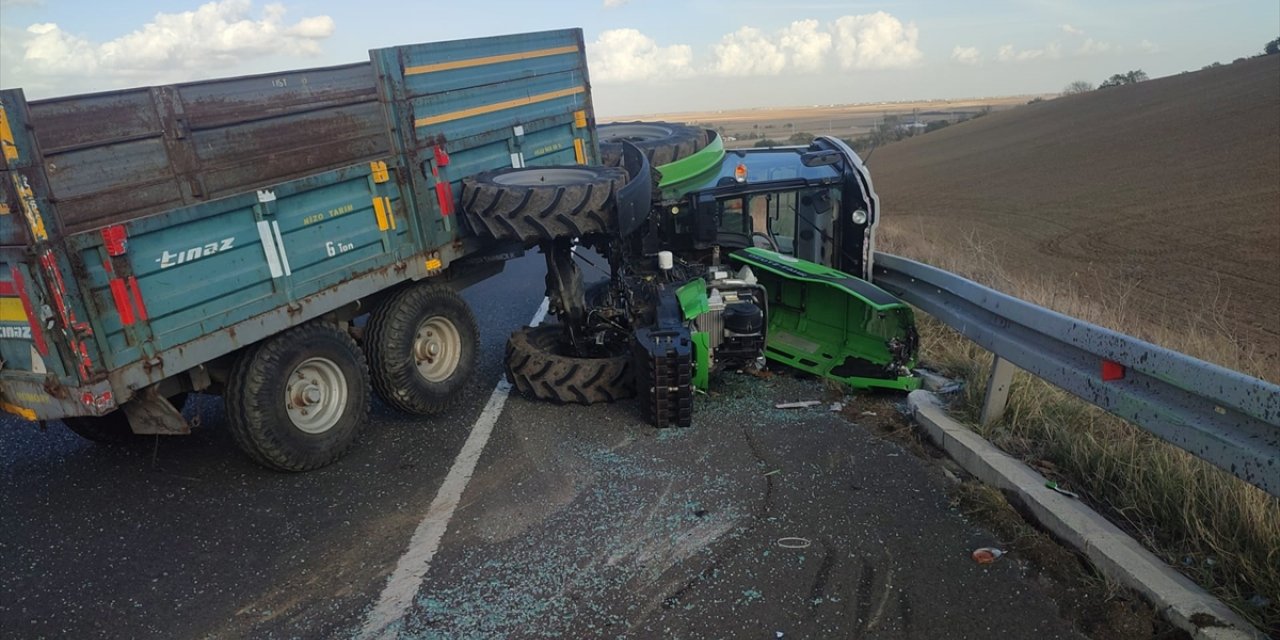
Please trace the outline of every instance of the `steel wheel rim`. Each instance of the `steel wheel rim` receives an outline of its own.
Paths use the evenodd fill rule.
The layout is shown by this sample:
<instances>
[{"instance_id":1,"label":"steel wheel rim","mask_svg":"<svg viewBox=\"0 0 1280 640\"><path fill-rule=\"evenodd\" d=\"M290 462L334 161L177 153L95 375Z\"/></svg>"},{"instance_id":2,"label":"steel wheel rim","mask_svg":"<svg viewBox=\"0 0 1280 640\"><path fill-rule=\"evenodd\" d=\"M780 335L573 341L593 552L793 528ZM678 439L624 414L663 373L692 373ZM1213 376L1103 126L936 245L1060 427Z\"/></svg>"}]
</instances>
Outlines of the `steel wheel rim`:
<instances>
[{"instance_id":1,"label":"steel wheel rim","mask_svg":"<svg viewBox=\"0 0 1280 640\"><path fill-rule=\"evenodd\" d=\"M419 327L415 335L413 347L413 355L419 375L429 382L436 383L446 380L455 373L461 358L462 347L460 334L457 328L449 319L441 316L426 319Z\"/></svg>"},{"instance_id":2,"label":"steel wheel rim","mask_svg":"<svg viewBox=\"0 0 1280 640\"><path fill-rule=\"evenodd\" d=\"M496 174L491 178L494 183L505 186L530 186L584 184L589 183L597 177L596 173L586 169L580 169L572 167L539 167Z\"/></svg>"},{"instance_id":3,"label":"steel wheel rim","mask_svg":"<svg viewBox=\"0 0 1280 640\"><path fill-rule=\"evenodd\" d=\"M328 358L314 357L299 363L289 374L285 389L285 403L290 420L297 429L309 434L321 434L334 427L342 417L347 403L348 388L346 378L338 364Z\"/></svg>"}]
</instances>

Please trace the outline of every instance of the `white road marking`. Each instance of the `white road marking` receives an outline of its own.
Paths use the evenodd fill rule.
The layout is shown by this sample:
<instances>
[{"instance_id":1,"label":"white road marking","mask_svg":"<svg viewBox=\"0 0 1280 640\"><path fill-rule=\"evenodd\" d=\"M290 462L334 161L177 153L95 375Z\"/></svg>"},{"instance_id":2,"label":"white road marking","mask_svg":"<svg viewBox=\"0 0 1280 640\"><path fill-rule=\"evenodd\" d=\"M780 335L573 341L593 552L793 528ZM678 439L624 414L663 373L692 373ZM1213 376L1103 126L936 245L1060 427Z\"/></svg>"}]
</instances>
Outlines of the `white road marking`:
<instances>
[{"instance_id":1,"label":"white road marking","mask_svg":"<svg viewBox=\"0 0 1280 640\"><path fill-rule=\"evenodd\" d=\"M473 427L462 449L453 464L422 521L418 525L404 554L400 558L375 607L368 615L358 637L362 640L386 639L398 636L398 629L393 629L406 613L419 589L443 538L450 520L474 471L480 456L509 396L511 387L505 378L500 379ZM545 297L530 322L530 326L538 326L548 313L549 300Z\"/></svg>"}]
</instances>

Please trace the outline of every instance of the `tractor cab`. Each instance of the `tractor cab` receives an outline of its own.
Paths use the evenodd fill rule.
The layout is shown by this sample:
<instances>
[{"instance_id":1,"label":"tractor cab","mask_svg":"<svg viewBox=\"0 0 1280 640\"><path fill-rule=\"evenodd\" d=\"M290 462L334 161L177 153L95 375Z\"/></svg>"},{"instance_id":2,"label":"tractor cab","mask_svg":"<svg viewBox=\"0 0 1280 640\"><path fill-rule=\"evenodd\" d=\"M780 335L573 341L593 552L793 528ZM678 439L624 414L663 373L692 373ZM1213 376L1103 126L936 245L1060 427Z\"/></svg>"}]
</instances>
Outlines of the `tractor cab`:
<instances>
[{"instance_id":1,"label":"tractor cab","mask_svg":"<svg viewBox=\"0 0 1280 640\"><path fill-rule=\"evenodd\" d=\"M712 143L699 154L705 154L703 170L691 175L668 172L669 167L661 167L659 212L666 211L668 219L663 225L665 240L678 251L706 249L719 245L725 252L753 246L828 266L869 280L870 276L870 254L878 203L862 162L842 141L822 136L806 147L791 147L725 150Z\"/></svg>"}]
</instances>

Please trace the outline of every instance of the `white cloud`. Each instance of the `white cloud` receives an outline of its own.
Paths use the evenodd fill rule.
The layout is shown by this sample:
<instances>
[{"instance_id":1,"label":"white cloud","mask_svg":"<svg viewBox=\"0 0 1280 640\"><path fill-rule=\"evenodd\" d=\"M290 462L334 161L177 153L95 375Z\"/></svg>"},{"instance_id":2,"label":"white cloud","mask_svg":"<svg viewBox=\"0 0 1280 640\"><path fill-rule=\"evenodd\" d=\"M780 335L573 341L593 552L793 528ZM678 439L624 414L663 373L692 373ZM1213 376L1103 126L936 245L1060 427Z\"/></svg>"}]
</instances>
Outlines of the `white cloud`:
<instances>
[{"instance_id":1,"label":"white cloud","mask_svg":"<svg viewBox=\"0 0 1280 640\"><path fill-rule=\"evenodd\" d=\"M733 77L813 73L836 70L900 68L911 65L923 57L918 45L918 30L914 24L905 24L883 11L872 14L844 16L826 25L815 19L798 20L772 33L748 25L723 36L708 48L708 56L695 61L692 46L681 44L663 46L636 29L615 29L602 32L587 48L592 76L602 82L622 82L697 75Z\"/></svg>"},{"instance_id":2,"label":"white cloud","mask_svg":"<svg viewBox=\"0 0 1280 640\"><path fill-rule=\"evenodd\" d=\"M39 23L28 26L20 36L21 63L12 69L37 80L47 80L47 76L81 77L100 76L127 78L132 82L159 82L176 77L190 77L192 71L223 69L252 58L279 55L315 55L321 52L320 42L334 33L334 21L327 16L306 17L292 24L285 23L283 4L266 5L256 20L251 15L251 0L221 0L202 5L193 11L156 14L152 21L132 32L110 41L98 43L66 31L54 23Z\"/></svg>"},{"instance_id":3,"label":"white cloud","mask_svg":"<svg viewBox=\"0 0 1280 640\"><path fill-rule=\"evenodd\" d=\"M999 47L996 54L996 59L1001 62L1025 62L1040 59L1057 59L1061 57L1061 47L1059 43L1053 42L1042 48L1036 49L1016 49L1012 44L1006 44Z\"/></svg>"},{"instance_id":4,"label":"white cloud","mask_svg":"<svg viewBox=\"0 0 1280 640\"><path fill-rule=\"evenodd\" d=\"M975 47L967 47L957 46L953 48L951 56L952 59L962 64L969 65L976 65L981 63L982 59L980 51Z\"/></svg>"},{"instance_id":5,"label":"white cloud","mask_svg":"<svg viewBox=\"0 0 1280 640\"><path fill-rule=\"evenodd\" d=\"M1075 27L1070 24L1062 24L1061 28L1063 32L1069 35L1076 36L1082 36L1086 33L1081 29Z\"/></svg>"},{"instance_id":6,"label":"white cloud","mask_svg":"<svg viewBox=\"0 0 1280 640\"><path fill-rule=\"evenodd\" d=\"M815 72L821 70L828 58L832 45L832 35L828 32L820 29L820 24L817 20L809 19L794 22L781 32L780 47L786 53L791 66L794 70L802 72Z\"/></svg>"},{"instance_id":7,"label":"white cloud","mask_svg":"<svg viewBox=\"0 0 1280 640\"><path fill-rule=\"evenodd\" d=\"M604 8L616 8L628 4L631 0L603 0L603 4Z\"/></svg>"},{"instance_id":8,"label":"white cloud","mask_svg":"<svg viewBox=\"0 0 1280 640\"><path fill-rule=\"evenodd\" d=\"M652 39L635 29L615 29L602 32L587 48L589 67L593 79L602 82L629 82L659 78L686 77L692 73L692 48L687 45L660 46Z\"/></svg>"},{"instance_id":9,"label":"white cloud","mask_svg":"<svg viewBox=\"0 0 1280 640\"><path fill-rule=\"evenodd\" d=\"M874 69L897 68L910 66L924 56L918 47L918 29L914 23L904 24L897 18L882 11L871 14L844 16L835 21L835 51L843 69Z\"/></svg>"},{"instance_id":10,"label":"white cloud","mask_svg":"<svg viewBox=\"0 0 1280 640\"><path fill-rule=\"evenodd\" d=\"M1108 53L1117 48L1111 44L1106 42L1096 40L1092 38L1087 38L1076 52L1079 55L1096 55Z\"/></svg>"},{"instance_id":11,"label":"white cloud","mask_svg":"<svg viewBox=\"0 0 1280 640\"><path fill-rule=\"evenodd\" d=\"M1144 39L1139 43L1139 48L1142 52L1150 54L1162 52L1161 48L1156 44L1148 40Z\"/></svg>"},{"instance_id":12,"label":"white cloud","mask_svg":"<svg viewBox=\"0 0 1280 640\"><path fill-rule=\"evenodd\" d=\"M716 44L712 46L713 58L710 71L719 75L732 76L767 75L777 75L787 66L787 57L779 45L765 35L758 29L751 27L743 27L737 31L726 35Z\"/></svg>"}]
</instances>

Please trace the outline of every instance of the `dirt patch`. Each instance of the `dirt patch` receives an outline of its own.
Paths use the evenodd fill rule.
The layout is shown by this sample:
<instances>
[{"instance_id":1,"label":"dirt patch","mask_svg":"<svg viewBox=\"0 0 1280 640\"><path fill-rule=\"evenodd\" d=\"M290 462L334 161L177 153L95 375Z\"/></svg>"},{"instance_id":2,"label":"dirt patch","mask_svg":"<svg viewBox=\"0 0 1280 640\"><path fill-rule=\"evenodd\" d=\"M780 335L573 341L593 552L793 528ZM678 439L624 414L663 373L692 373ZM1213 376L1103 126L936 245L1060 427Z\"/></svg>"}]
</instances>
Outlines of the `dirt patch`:
<instances>
[{"instance_id":1,"label":"dirt patch","mask_svg":"<svg viewBox=\"0 0 1280 640\"><path fill-rule=\"evenodd\" d=\"M882 235L895 250L929 262L947 258L976 263L994 259L1011 280L1043 282L1050 290L1079 290L1102 304L1125 307L1129 313L1120 329L1144 337L1143 323L1180 330L1195 323L1231 332L1243 352L1257 351L1265 360L1262 373L1280 380L1280 118L1280 56L1266 56L1222 67L1023 106L877 149L869 161L882 206Z\"/></svg>"}]
</instances>

